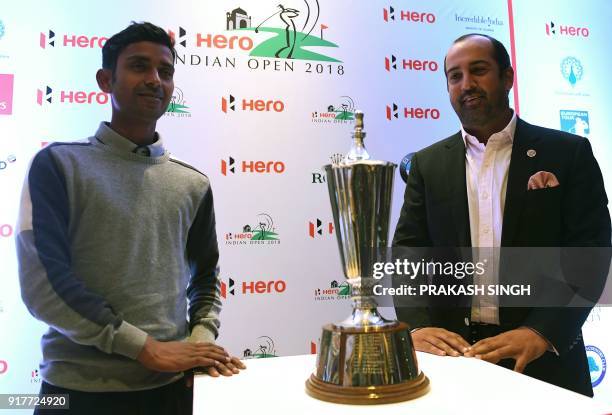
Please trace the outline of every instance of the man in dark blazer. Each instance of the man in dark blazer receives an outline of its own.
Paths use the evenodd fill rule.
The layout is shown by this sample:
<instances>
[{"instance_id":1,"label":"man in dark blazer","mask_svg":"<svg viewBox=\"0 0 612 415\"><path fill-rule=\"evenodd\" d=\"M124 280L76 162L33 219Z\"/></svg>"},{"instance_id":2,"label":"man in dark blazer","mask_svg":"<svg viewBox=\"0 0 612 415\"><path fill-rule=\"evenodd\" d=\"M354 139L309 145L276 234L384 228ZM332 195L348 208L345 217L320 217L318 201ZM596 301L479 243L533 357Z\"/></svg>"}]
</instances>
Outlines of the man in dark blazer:
<instances>
[{"instance_id":1,"label":"man in dark blazer","mask_svg":"<svg viewBox=\"0 0 612 415\"><path fill-rule=\"evenodd\" d=\"M506 50L500 42L486 35L472 34L457 38L445 57L445 71L450 101L461 122L461 131L416 153L412 159L402 210L393 241L394 246L433 247L610 247L611 227L602 175L587 139L566 133L531 125L517 117L509 105L508 94L513 85L514 73ZM500 307L495 297L482 304L480 297L456 298L444 306L438 305L421 308L396 307L398 319L411 325L414 345L417 350L440 355L478 357L588 396L593 396L581 329L591 307ZM605 278L605 273L597 276L582 275L583 278Z\"/></svg>"}]
</instances>

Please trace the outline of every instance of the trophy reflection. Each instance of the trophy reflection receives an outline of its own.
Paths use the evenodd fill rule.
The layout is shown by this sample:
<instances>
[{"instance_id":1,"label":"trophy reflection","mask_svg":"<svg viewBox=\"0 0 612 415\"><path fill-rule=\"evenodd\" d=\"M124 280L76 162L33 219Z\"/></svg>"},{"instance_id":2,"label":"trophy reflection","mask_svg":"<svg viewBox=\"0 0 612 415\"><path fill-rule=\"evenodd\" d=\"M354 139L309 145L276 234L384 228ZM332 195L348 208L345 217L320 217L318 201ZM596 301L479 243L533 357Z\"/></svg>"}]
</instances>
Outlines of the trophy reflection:
<instances>
[{"instance_id":1,"label":"trophy reflection","mask_svg":"<svg viewBox=\"0 0 612 415\"><path fill-rule=\"evenodd\" d=\"M311 397L332 402L350 404L372 404L397 402L413 399L427 393L429 389L429 379L419 370L409 328L405 323L386 319L379 314L372 290L375 281L372 277L372 267L375 262L384 261L387 246L393 182L396 165L390 162L371 160L364 146L363 113L358 110L355 115L356 122L351 149L342 162L325 166L328 188L343 270L351 287L352 313L347 319L339 323L325 325L322 330L315 371L306 382L306 391Z\"/></svg>"}]
</instances>

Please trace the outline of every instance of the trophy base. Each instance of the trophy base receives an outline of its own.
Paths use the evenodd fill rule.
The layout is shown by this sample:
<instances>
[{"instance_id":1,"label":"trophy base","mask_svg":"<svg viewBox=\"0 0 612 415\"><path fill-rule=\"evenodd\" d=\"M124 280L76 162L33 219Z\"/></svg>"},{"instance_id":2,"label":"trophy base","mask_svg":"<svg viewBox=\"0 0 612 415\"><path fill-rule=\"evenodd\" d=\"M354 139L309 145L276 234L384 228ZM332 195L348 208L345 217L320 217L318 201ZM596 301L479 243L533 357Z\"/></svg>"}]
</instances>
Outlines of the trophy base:
<instances>
[{"instance_id":1,"label":"trophy base","mask_svg":"<svg viewBox=\"0 0 612 415\"><path fill-rule=\"evenodd\" d=\"M345 404L386 404L414 399L426 394L429 390L429 380L418 368L416 357L408 327L405 323L397 322L389 326L377 327L341 327L328 324L323 328L316 370L306 382L306 392L314 398L330 402Z\"/></svg>"},{"instance_id":2,"label":"trophy base","mask_svg":"<svg viewBox=\"0 0 612 415\"><path fill-rule=\"evenodd\" d=\"M395 403L415 399L426 394L429 390L429 379L421 372L416 379L399 384L393 385L388 385L364 387L347 387L334 385L320 380L313 374L306 382L306 391L311 397L328 402L343 404L366 405Z\"/></svg>"}]
</instances>

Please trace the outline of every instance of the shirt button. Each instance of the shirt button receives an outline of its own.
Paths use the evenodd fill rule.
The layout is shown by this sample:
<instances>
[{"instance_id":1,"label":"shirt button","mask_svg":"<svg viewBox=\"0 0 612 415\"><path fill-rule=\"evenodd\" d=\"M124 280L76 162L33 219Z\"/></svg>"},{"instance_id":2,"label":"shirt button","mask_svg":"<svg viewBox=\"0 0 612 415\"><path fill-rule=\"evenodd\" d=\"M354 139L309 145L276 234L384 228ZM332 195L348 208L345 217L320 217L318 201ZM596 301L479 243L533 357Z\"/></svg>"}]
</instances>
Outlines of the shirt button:
<instances>
[{"instance_id":1,"label":"shirt button","mask_svg":"<svg viewBox=\"0 0 612 415\"><path fill-rule=\"evenodd\" d=\"M485 234L488 234L490 230L488 227L486 227L483 229L483 233Z\"/></svg>"},{"instance_id":2,"label":"shirt button","mask_svg":"<svg viewBox=\"0 0 612 415\"><path fill-rule=\"evenodd\" d=\"M483 192L481 195L481 198L484 199L488 199L488 195L489 196L487 192Z\"/></svg>"},{"instance_id":3,"label":"shirt button","mask_svg":"<svg viewBox=\"0 0 612 415\"><path fill-rule=\"evenodd\" d=\"M147 145L143 145L136 147L134 150L135 153L144 156L150 156L150 150Z\"/></svg>"}]
</instances>

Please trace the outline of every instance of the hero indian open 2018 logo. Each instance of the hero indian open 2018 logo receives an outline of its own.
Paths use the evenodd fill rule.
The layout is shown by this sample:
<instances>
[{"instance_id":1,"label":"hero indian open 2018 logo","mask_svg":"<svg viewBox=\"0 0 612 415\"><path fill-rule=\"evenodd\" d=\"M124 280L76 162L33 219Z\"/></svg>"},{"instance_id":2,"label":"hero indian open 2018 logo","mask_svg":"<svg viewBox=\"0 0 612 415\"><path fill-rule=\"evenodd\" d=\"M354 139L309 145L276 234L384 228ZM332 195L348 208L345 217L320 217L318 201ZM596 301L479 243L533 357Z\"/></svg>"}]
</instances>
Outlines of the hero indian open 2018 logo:
<instances>
[{"instance_id":1,"label":"hero indian open 2018 logo","mask_svg":"<svg viewBox=\"0 0 612 415\"><path fill-rule=\"evenodd\" d=\"M183 90L176 86L175 85L171 100L166 111L164 115L170 117L186 118L190 118L191 116Z\"/></svg>"},{"instance_id":2,"label":"hero indian open 2018 logo","mask_svg":"<svg viewBox=\"0 0 612 415\"><path fill-rule=\"evenodd\" d=\"M333 28L322 21L323 14L318 0L290 1L290 7L286 7L287 1L277 5L270 1L256 10L256 14L252 15L243 8L238 7L226 12L224 18L225 31L217 33L194 31L181 25L176 26L168 32L175 41L177 51L176 64L197 67L221 68L231 70L239 68L245 68L252 71L296 72L296 65L300 65L303 72L318 75L342 76L346 72L341 60L323 50L331 48L338 48L337 44L326 39L329 30L333 35ZM239 58L246 54L249 58L245 61ZM198 54L200 50L205 50L207 54Z\"/></svg>"},{"instance_id":3,"label":"hero indian open 2018 logo","mask_svg":"<svg viewBox=\"0 0 612 415\"><path fill-rule=\"evenodd\" d=\"M278 355L276 351L274 342L271 337L267 336L261 336L257 338L256 345L244 349L243 354L243 359L249 359L266 358L277 357Z\"/></svg>"},{"instance_id":4,"label":"hero indian open 2018 logo","mask_svg":"<svg viewBox=\"0 0 612 415\"><path fill-rule=\"evenodd\" d=\"M354 100L349 96L341 96L336 104L328 104L326 109L313 111L311 114L311 120L313 123L326 124L352 124L355 119L354 115L356 106Z\"/></svg>"},{"instance_id":5,"label":"hero indian open 2018 logo","mask_svg":"<svg viewBox=\"0 0 612 415\"><path fill-rule=\"evenodd\" d=\"M259 213L255 224L245 224L240 231L230 232L225 233L225 245L276 245L280 244L280 237L277 231L272 218L268 213Z\"/></svg>"}]
</instances>

